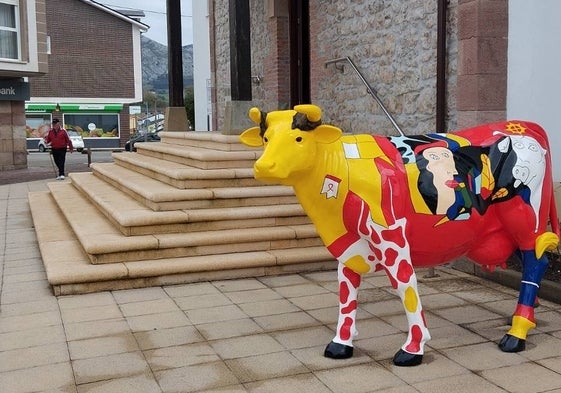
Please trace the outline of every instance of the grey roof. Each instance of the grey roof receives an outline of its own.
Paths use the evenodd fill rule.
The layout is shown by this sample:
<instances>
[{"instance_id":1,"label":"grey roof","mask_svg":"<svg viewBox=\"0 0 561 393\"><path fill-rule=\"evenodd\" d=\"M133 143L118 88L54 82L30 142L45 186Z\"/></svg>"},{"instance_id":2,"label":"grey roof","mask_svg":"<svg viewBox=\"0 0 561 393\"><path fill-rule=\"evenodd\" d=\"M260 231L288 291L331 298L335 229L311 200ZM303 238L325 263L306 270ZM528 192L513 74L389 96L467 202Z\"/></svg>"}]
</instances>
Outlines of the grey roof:
<instances>
[{"instance_id":1,"label":"grey roof","mask_svg":"<svg viewBox=\"0 0 561 393\"><path fill-rule=\"evenodd\" d=\"M116 17L126 21L132 24L137 26L142 32L146 32L149 28L149 26L139 21L138 18L146 16L142 10L119 10L113 9L103 4L101 4L93 0L79 0L83 2L108 13Z\"/></svg>"}]
</instances>

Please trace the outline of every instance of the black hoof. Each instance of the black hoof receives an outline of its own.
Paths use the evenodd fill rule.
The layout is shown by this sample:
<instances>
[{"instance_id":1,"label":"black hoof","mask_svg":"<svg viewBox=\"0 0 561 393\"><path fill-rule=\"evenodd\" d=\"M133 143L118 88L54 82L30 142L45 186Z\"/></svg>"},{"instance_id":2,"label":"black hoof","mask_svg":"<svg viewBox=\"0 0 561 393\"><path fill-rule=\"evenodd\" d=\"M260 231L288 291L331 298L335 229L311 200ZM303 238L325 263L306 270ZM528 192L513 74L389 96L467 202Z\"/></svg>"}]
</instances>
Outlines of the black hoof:
<instances>
[{"instance_id":1,"label":"black hoof","mask_svg":"<svg viewBox=\"0 0 561 393\"><path fill-rule=\"evenodd\" d=\"M504 352L520 352L525 350L525 342L527 341L508 334L505 334L498 344L500 349Z\"/></svg>"},{"instance_id":2,"label":"black hoof","mask_svg":"<svg viewBox=\"0 0 561 393\"><path fill-rule=\"evenodd\" d=\"M416 366L422 363L423 355L416 354L412 354L400 349L394 356L393 361L394 365L402 367L407 367Z\"/></svg>"},{"instance_id":3,"label":"black hoof","mask_svg":"<svg viewBox=\"0 0 561 393\"><path fill-rule=\"evenodd\" d=\"M345 359L349 358L353 356L353 347L333 342L330 342L326 347L324 352L324 356L329 358L336 359Z\"/></svg>"}]
</instances>

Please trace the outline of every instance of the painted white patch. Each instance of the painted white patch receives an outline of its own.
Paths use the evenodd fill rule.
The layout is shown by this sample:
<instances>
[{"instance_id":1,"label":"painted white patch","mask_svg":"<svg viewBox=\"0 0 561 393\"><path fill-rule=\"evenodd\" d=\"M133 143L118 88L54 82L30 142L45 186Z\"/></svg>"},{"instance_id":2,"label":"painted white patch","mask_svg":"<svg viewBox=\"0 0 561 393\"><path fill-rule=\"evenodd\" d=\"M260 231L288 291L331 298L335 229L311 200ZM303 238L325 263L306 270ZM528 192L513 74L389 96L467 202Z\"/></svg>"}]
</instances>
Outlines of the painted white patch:
<instances>
[{"instance_id":1,"label":"painted white patch","mask_svg":"<svg viewBox=\"0 0 561 393\"><path fill-rule=\"evenodd\" d=\"M344 153L345 151L345 157L348 158L356 159L360 158L360 156L357 145L355 144L351 144L343 143Z\"/></svg>"}]
</instances>

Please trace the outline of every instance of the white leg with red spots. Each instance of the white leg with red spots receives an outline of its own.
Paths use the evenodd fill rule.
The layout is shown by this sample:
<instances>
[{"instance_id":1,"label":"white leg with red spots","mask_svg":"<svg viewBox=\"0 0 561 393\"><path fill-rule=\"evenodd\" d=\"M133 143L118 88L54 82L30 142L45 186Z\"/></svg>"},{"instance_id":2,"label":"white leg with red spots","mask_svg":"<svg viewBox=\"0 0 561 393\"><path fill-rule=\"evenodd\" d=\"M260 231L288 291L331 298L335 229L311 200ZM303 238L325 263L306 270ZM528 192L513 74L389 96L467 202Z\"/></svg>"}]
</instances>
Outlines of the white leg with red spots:
<instances>
[{"instance_id":1,"label":"white leg with red spots","mask_svg":"<svg viewBox=\"0 0 561 393\"><path fill-rule=\"evenodd\" d=\"M358 333L356 327L356 316L358 304L357 300L358 296L358 291L361 281L361 275L344 266L340 262L338 269L339 295L340 299L339 308L339 316L336 335L333 341L343 345L352 346L353 339Z\"/></svg>"},{"instance_id":2,"label":"white leg with red spots","mask_svg":"<svg viewBox=\"0 0 561 393\"><path fill-rule=\"evenodd\" d=\"M362 224L357 226L357 232L350 232L334 242L328 247L334 256L340 261L338 275L340 295L339 317L336 336L326 348L324 355L331 358L347 358L352 356L353 350L352 342L357 333L356 326L357 296L362 274L374 270L384 270L390 280L392 286L399 296L405 308L409 328L407 340L394 358L394 364L401 366L413 366L421 363L424 351L424 344L431 338L426 325L418 293L416 276L410 260L410 248L405 233L406 218L397 219L387 227L379 225L372 221L368 211L361 211L358 222Z\"/></svg>"},{"instance_id":3,"label":"white leg with red spots","mask_svg":"<svg viewBox=\"0 0 561 393\"><path fill-rule=\"evenodd\" d=\"M379 235L382 240L378 246L386 257L378 267L384 269L392 286L399 296L405 309L408 323L408 337L401 349L394 358L394 364L402 366L411 366L421 363L424 352L424 345L430 338L418 292L416 275L410 260L410 249L405 234L405 219L397 220L392 227L380 231Z\"/></svg>"},{"instance_id":4,"label":"white leg with red spots","mask_svg":"<svg viewBox=\"0 0 561 393\"><path fill-rule=\"evenodd\" d=\"M324 356L336 359L343 359L352 357L353 353L353 340L358 333L356 327L356 316L358 305L358 291L361 281L361 275L355 272L341 263L339 263L338 270L339 296L340 300L339 305L339 315L337 328L335 336L331 342L325 349Z\"/></svg>"},{"instance_id":5,"label":"white leg with red spots","mask_svg":"<svg viewBox=\"0 0 561 393\"><path fill-rule=\"evenodd\" d=\"M409 328L407 339L401 349L409 354L420 355L424 355L424 344L431 339L426 323L417 288L416 275L413 273L408 283L404 284L398 284L397 292L401 299L405 309Z\"/></svg>"}]
</instances>

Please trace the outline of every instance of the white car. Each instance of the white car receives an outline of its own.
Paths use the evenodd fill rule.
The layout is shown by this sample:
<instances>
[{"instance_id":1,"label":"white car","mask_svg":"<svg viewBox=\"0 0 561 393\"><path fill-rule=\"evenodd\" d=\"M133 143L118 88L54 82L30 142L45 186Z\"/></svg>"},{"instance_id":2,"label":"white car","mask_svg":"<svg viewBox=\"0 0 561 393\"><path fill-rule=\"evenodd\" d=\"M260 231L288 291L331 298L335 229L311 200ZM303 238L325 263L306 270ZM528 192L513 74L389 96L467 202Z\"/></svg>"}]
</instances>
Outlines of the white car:
<instances>
[{"instance_id":1,"label":"white car","mask_svg":"<svg viewBox=\"0 0 561 393\"><path fill-rule=\"evenodd\" d=\"M67 130L67 132L69 136L75 150L79 152L82 152L84 148L84 143L83 139L79 133L77 131L73 130ZM39 152L43 152L50 148L50 144L47 144L43 138L39 140L38 147Z\"/></svg>"}]
</instances>

